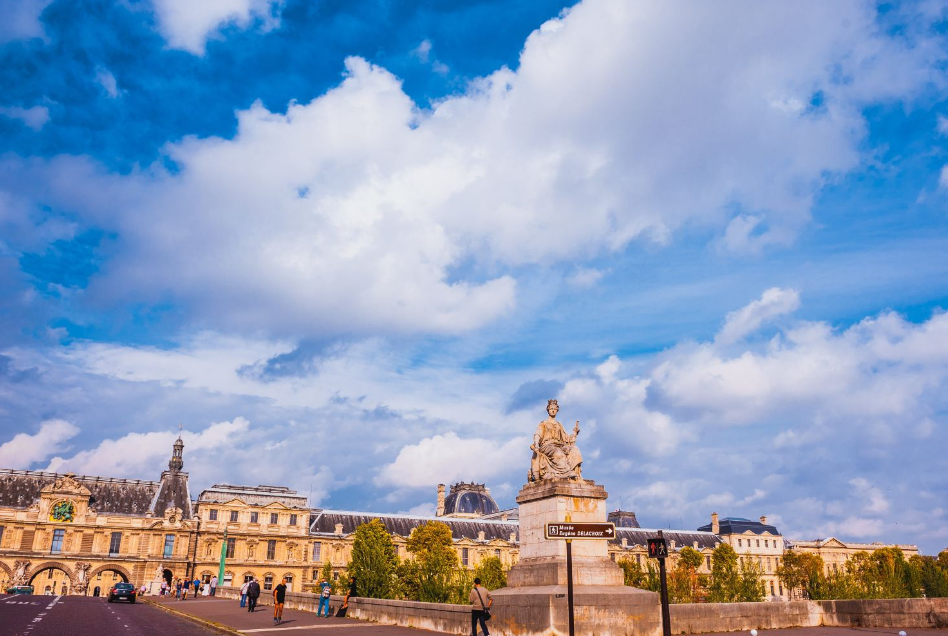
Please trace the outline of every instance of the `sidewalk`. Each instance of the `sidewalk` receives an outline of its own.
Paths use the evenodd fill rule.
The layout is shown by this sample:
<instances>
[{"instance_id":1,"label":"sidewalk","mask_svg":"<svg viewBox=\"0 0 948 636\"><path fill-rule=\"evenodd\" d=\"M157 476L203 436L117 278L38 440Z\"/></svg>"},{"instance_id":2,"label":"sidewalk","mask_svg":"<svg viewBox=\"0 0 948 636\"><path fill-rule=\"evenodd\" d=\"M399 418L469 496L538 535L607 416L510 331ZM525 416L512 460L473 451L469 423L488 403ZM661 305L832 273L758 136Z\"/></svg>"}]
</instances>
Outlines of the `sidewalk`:
<instances>
[{"instance_id":1,"label":"sidewalk","mask_svg":"<svg viewBox=\"0 0 948 636\"><path fill-rule=\"evenodd\" d=\"M335 617L317 617L314 613L297 610L284 609L282 625L273 625L273 606L259 606L253 614L239 606L239 601L228 599L202 598L179 601L165 597L146 597L150 602L199 619L222 625L232 630L245 634L260 634L264 636L287 630L292 634L301 636L309 634L330 636L327 630L341 630L345 636L418 636L433 635L437 633L412 628L393 626Z\"/></svg>"}]
</instances>

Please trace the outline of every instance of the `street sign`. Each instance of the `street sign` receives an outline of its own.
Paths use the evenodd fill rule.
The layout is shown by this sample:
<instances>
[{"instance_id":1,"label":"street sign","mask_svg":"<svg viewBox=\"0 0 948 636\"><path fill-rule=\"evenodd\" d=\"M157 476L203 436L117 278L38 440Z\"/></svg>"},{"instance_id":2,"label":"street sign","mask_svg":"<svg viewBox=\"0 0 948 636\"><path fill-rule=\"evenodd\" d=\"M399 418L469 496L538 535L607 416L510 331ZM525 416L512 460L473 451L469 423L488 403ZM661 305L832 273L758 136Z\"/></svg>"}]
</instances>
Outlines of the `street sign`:
<instances>
[{"instance_id":1,"label":"street sign","mask_svg":"<svg viewBox=\"0 0 948 636\"><path fill-rule=\"evenodd\" d=\"M668 555L666 540L660 537L658 538L648 538L648 554L649 558L665 559Z\"/></svg>"},{"instance_id":2,"label":"street sign","mask_svg":"<svg viewBox=\"0 0 948 636\"><path fill-rule=\"evenodd\" d=\"M588 539L612 539L616 535L614 523L581 522L571 522L567 523L547 523L545 535L547 539L579 540Z\"/></svg>"}]
</instances>

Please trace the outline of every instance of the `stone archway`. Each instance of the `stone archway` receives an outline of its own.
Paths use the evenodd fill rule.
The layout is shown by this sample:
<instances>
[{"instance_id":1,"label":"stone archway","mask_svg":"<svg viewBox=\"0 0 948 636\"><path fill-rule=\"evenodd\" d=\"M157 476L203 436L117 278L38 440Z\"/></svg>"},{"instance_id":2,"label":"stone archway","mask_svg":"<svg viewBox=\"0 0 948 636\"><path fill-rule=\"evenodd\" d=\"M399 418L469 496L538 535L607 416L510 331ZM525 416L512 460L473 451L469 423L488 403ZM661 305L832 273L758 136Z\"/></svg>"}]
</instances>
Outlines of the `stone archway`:
<instances>
[{"instance_id":1,"label":"stone archway","mask_svg":"<svg viewBox=\"0 0 948 636\"><path fill-rule=\"evenodd\" d=\"M123 582L131 582L131 575L127 569L122 566L115 564L106 564L94 569L88 576L86 593L94 596L96 587L98 587L100 595L106 595L111 581L107 582L100 578L103 573L108 572L113 572L119 575Z\"/></svg>"},{"instance_id":2,"label":"stone archway","mask_svg":"<svg viewBox=\"0 0 948 636\"><path fill-rule=\"evenodd\" d=\"M0 561L0 594L5 593L6 589L13 584L14 576L13 570L4 563Z\"/></svg>"},{"instance_id":3,"label":"stone archway","mask_svg":"<svg viewBox=\"0 0 948 636\"><path fill-rule=\"evenodd\" d=\"M51 561L42 563L30 570L28 584L33 586L35 594L67 594L74 588L74 574L64 563ZM61 572L63 576L56 576L55 571ZM50 573L45 577L39 577L45 572Z\"/></svg>"}]
</instances>

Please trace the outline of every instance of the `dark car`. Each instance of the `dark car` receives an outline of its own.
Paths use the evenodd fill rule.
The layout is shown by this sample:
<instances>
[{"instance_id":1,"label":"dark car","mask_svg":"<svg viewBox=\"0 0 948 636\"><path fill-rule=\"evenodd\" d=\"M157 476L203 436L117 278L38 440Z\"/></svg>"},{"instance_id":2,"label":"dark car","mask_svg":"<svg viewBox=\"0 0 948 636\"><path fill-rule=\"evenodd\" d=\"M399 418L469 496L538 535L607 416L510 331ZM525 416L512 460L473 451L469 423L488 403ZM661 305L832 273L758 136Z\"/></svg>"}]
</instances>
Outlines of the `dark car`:
<instances>
[{"instance_id":1,"label":"dark car","mask_svg":"<svg viewBox=\"0 0 948 636\"><path fill-rule=\"evenodd\" d=\"M111 603L117 600L127 600L131 603L135 603L136 599L136 589L134 585L130 583L117 583L109 590L108 597L108 602Z\"/></svg>"},{"instance_id":2,"label":"dark car","mask_svg":"<svg viewBox=\"0 0 948 636\"><path fill-rule=\"evenodd\" d=\"M18 594L33 594L34 589L33 586L27 585L20 585L16 586L13 586L6 589L6 593L15 595Z\"/></svg>"}]
</instances>

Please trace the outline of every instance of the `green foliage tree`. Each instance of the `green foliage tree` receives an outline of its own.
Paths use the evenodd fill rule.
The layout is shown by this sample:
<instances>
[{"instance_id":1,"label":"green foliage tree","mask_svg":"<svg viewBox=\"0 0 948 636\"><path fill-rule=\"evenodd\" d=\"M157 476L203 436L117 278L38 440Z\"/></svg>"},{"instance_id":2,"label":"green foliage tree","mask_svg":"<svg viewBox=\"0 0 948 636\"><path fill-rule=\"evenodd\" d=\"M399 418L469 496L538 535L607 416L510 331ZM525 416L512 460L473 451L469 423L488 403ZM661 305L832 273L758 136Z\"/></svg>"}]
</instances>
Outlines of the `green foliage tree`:
<instances>
[{"instance_id":1,"label":"green foliage tree","mask_svg":"<svg viewBox=\"0 0 948 636\"><path fill-rule=\"evenodd\" d=\"M710 583L708 590L708 601L713 603L732 602L738 600L740 588L740 574L738 566L738 556L731 546L726 543L720 543L712 553L712 563Z\"/></svg>"},{"instance_id":2,"label":"green foliage tree","mask_svg":"<svg viewBox=\"0 0 948 636\"><path fill-rule=\"evenodd\" d=\"M640 564L636 561L628 557L624 557L616 562L623 571L624 579L624 585L639 588L644 588L645 574Z\"/></svg>"},{"instance_id":3,"label":"green foliage tree","mask_svg":"<svg viewBox=\"0 0 948 636\"><path fill-rule=\"evenodd\" d=\"M507 577L500 558L495 556L490 556L481 560L474 572L474 576L481 579L482 585L489 590L494 590L506 587L507 583Z\"/></svg>"},{"instance_id":4,"label":"green foliage tree","mask_svg":"<svg viewBox=\"0 0 948 636\"><path fill-rule=\"evenodd\" d=\"M759 563L747 557L740 565L739 569L740 573L737 594L737 601L742 602L758 602L763 601L766 593L765 585L762 579L762 569Z\"/></svg>"},{"instance_id":5,"label":"green foliage tree","mask_svg":"<svg viewBox=\"0 0 948 636\"><path fill-rule=\"evenodd\" d=\"M814 594L819 588L824 564L822 558L813 554L789 550L784 553L781 565L777 568L776 572L779 579L787 589L789 598L793 599L797 590L801 597L813 598L810 590L812 586Z\"/></svg>"},{"instance_id":6,"label":"green foliage tree","mask_svg":"<svg viewBox=\"0 0 948 636\"><path fill-rule=\"evenodd\" d=\"M453 545L451 529L445 524L440 522L428 522L415 528L409 537L406 546L418 565L418 577L417 596L419 601L447 603L457 594L458 580L462 575L458 571L458 557Z\"/></svg>"},{"instance_id":7,"label":"green foliage tree","mask_svg":"<svg viewBox=\"0 0 948 636\"><path fill-rule=\"evenodd\" d=\"M694 603L699 601L703 584L703 578L697 572L703 561L701 554L694 549L686 546L679 552L674 569L668 575L668 582L669 600L673 603Z\"/></svg>"},{"instance_id":8,"label":"green foliage tree","mask_svg":"<svg viewBox=\"0 0 948 636\"><path fill-rule=\"evenodd\" d=\"M936 557L915 555L909 559L910 565L917 573L921 588L925 596L929 598L942 597L948 597L948 566L944 570Z\"/></svg>"},{"instance_id":9,"label":"green foliage tree","mask_svg":"<svg viewBox=\"0 0 948 636\"><path fill-rule=\"evenodd\" d=\"M352 558L348 568L350 579L353 575L357 581L359 596L370 598L394 598L398 558L390 535L380 519L375 519L370 522L359 525L355 531L352 550Z\"/></svg>"}]
</instances>

